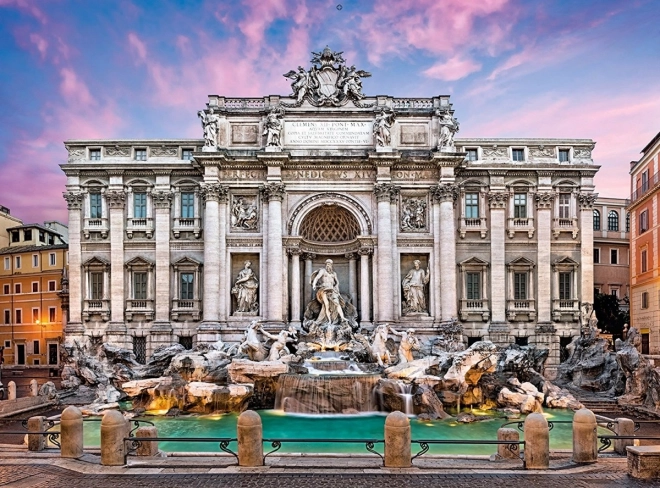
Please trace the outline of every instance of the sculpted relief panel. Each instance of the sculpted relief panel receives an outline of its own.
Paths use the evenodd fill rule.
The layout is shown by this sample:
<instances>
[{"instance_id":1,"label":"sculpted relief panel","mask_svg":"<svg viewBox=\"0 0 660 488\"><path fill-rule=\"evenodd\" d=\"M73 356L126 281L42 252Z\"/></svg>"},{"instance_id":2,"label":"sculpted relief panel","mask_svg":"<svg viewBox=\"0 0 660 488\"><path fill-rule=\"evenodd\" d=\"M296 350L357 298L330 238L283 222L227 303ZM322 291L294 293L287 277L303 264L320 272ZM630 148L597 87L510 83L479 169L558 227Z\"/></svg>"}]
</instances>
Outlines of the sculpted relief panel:
<instances>
[{"instance_id":1,"label":"sculpted relief panel","mask_svg":"<svg viewBox=\"0 0 660 488\"><path fill-rule=\"evenodd\" d=\"M427 203L425 198L411 197L403 197L401 203L401 230L405 232L422 232L427 230Z\"/></svg>"},{"instance_id":2,"label":"sculpted relief panel","mask_svg":"<svg viewBox=\"0 0 660 488\"><path fill-rule=\"evenodd\" d=\"M257 196L242 195L232 195L231 212L231 226L232 230L256 230L258 222L258 215Z\"/></svg>"}]
</instances>

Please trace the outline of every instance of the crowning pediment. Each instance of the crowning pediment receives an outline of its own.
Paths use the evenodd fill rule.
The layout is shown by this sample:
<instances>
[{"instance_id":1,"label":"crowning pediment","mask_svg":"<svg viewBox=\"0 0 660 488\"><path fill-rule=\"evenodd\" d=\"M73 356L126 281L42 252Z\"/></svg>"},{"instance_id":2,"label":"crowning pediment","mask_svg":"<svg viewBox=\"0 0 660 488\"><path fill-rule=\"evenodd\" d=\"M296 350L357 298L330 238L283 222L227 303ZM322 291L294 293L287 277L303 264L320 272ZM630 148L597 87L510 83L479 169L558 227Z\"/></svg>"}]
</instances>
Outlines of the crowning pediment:
<instances>
[{"instance_id":1,"label":"crowning pediment","mask_svg":"<svg viewBox=\"0 0 660 488\"><path fill-rule=\"evenodd\" d=\"M520 267L531 268L535 267L535 263L532 261L524 257L519 257L507 263L507 266L512 267Z\"/></svg>"},{"instance_id":2,"label":"crowning pediment","mask_svg":"<svg viewBox=\"0 0 660 488\"><path fill-rule=\"evenodd\" d=\"M575 268L579 266L579 263L576 261L567 256L566 256L559 259L558 259L553 262L553 267Z\"/></svg>"},{"instance_id":3,"label":"crowning pediment","mask_svg":"<svg viewBox=\"0 0 660 488\"><path fill-rule=\"evenodd\" d=\"M133 258L125 263L126 268L127 267L137 267L141 266L150 268L154 266L153 262L142 257L138 256L138 257Z\"/></svg>"},{"instance_id":4,"label":"crowning pediment","mask_svg":"<svg viewBox=\"0 0 660 488\"><path fill-rule=\"evenodd\" d=\"M175 267L180 266L193 266L197 267L201 265L201 262L198 261L188 257L184 257L174 262L173 264Z\"/></svg>"},{"instance_id":5,"label":"crowning pediment","mask_svg":"<svg viewBox=\"0 0 660 488\"><path fill-rule=\"evenodd\" d=\"M489 267L490 263L487 262L477 257L471 257L459 263L460 268L463 269L469 267Z\"/></svg>"},{"instance_id":6,"label":"crowning pediment","mask_svg":"<svg viewBox=\"0 0 660 488\"><path fill-rule=\"evenodd\" d=\"M109 261L99 257L95 256L83 263L83 266L87 267L94 266L101 266L105 267L110 266L110 262Z\"/></svg>"}]
</instances>

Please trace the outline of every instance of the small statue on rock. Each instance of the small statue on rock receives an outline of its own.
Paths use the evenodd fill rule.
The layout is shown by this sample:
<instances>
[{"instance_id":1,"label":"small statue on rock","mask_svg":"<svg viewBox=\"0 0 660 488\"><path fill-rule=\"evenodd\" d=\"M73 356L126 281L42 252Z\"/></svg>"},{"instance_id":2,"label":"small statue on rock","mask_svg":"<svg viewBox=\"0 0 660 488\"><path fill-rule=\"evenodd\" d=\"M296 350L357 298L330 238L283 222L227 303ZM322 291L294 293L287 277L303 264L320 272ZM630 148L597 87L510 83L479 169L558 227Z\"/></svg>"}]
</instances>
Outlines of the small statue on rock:
<instances>
[{"instance_id":1,"label":"small statue on rock","mask_svg":"<svg viewBox=\"0 0 660 488\"><path fill-rule=\"evenodd\" d=\"M286 344L297 341L297 332L295 327L291 326L287 329L282 329L276 336L264 330L260 325L259 330L264 336L275 341L271 346L267 360L270 361L279 361L289 354Z\"/></svg>"},{"instance_id":2,"label":"small statue on rock","mask_svg":"<svg viewBox=\"0 0 660 488\"><path fill-rule=\"evenodd\" d=\"M395 335L401 337L401 339L398 350L399 363L406 363L414 360L413 351L420 351L420 344L418 339L415 335L415 329L410 328L402 332L398 332L390 326L388 331Z\"/></svg>"},{"instance_id":3,"label":"small statue on rock","mask_svg":"<svg viewBox=\"0 0 660 488\"><path fill-rule=\"evenodd\" d=\"M391 364L392 358L388 349L387 345L389 326L388 324L381 324L376 327L372 333L371 354L374 360L382 367L386 364Z\"/></svg>"},{"instance_id":4,"label":"small statue on rock","mask_svg":"<svg viewBox=\"0 0 660 488\"><path fill-rule=\"evenodd\" d=\"M242 354L246 354L251 361L263 361L268 357L268 352L256 333L260 329L258 321L254 320L250 324L245 332L245 337L238 348L238 352Z\"/></svg>"}]
</instances>

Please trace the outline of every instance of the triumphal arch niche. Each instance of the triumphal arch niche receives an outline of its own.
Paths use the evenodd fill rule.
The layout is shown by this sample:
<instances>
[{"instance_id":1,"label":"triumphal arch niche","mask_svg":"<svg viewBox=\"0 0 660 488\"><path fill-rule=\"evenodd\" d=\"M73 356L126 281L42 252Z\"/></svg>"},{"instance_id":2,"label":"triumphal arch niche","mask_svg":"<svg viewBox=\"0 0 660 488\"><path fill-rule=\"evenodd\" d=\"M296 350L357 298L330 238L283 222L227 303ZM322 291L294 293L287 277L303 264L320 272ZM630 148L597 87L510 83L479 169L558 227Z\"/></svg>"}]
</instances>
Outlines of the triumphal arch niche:
<instances>
[{"instance_id":1,"label":"triumphal arch niche","mask_svg":"<svg viewBox=\"0 0 660 488\"><path fill-rule=\"evenodd\" d=\"M355 329L378 322L401 322L426 330L457 318L454 205L458 195L454 171L465 160L465 154L456 149L453 138L459 127L448 96L420 99L398 99L384 96L370 97L363 92L362 81L371 74L348 65L341 54L327 48L313 55L310 69L299 68L283 75L291 81L292 93L287 97L273 96L257 99L231 99L211 95L206 109L199 113L205 136L204 148L194 154L193 165L203 170L202 190L217 187L227 194L230 209L250 201L259 216L251 230L231 225L220 231L219 240L204 239L205 253L225 254L229 266L204 269L205 280L229 281L234 292L247 259L259 274L258 310L252 314L273 325L289 323L307 330L327 325ZM223 318L205 304L203 330L211 331L217 322L244 327L248 318L234 299ZM228 211L206 197L205 228L217 214ZM232 276L212 276L224 269L232 270ZM223 241L228 249L222 253Z\"/></svg>"}]
</instances>

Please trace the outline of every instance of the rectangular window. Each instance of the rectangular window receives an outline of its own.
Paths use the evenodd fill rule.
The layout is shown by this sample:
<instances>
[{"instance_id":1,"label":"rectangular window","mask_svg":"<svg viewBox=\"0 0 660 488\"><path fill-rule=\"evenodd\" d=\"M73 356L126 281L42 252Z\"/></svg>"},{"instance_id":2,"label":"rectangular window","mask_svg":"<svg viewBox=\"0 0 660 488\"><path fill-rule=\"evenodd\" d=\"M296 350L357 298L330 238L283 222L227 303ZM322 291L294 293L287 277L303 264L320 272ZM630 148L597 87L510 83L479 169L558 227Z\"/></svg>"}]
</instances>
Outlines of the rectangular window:
<instances>
[{"instance_id":1,"label":"rectangular window","mask_svg":"<svg viewBox=\"0 0 660 488\"><path fill-rule=\"evenodd\" d=\"M479 197L478 193L465 193L465 218L470 219L479 218L479 210L478 197Z\"/></svg>"},{"instance_id":2,"label":"rectangular window","mask_svg":"<svg viewBox=\"0 0 660 488\"><path fill-rule=\"evenodd\" d=\"M147 150L145 149L135 149L135 160L138 161L146 161L147 159Z\"/></svg>"},{"instance_id":3,"label":"rectangular window","mask_svg":"<svg viewBox=\"0 0 660 488\"><path fill-rule=\"evenodd\" d=\"M613 264L619 264L618 261L618 250L616 249L611 249L610 252L610 263Z\"/></svg>"},{"instance_id":4,"label":"rectangular window","mask_svg":"<svg viewBox=\"0 0 660 488\"><path fill-rule=\"evenodd\" d=\"M4 324L10 324L11 320L11 311L9 310L4 310ZM5 347L7 347L6 344Z\"/></svg>"},{"instance_id":5,"label":"rectangular window","mask_svg":"<svg viewBox=\"0 0 660 488\"><path fill-rule=\"evenodd\" d=\"M22 289L20 283L15 283L14 292L16 294L20 294Z\"/></svg>"},{"instance_id":6,"label":"rectangular window","mask_svg":"<svg viewBox=\"0 0 660 488\"><path fill-rule=\"evenodd\" d=\"M53 245L54 243L54 236L50 234L49 233L48 240L48 245Z\"/></svg>"},{"instance_id":7,"label":"rectangular window","mask_svg":"<svg viewBox=\"0 0 660 488\"><path fill-rule=\"evenodd\" d=\"M9 284L5 284L4 286L3 284L3 294L5 295L9 295L10 293L10 286Z\"/></svg>"},{"instance_id":8,"label":"rectangular window","mask_svg":"<svg viewBox=\"0 0 660 488\"><path fill-rule=\"evenodd\" d=\"M21 267L21 257L19 256L15 256L15 267L16 269L20 269Z\"/></svg>"},{"instance_id":9,"label":"rectangular window","mask_svg":"<svg viewBox=\"0 0 660 488\"><path fill-rule=\"evenodd\" d=\"M640 234L648 230L648 209L647 209L643 211L642 211L639 216L640 230Z\"/></svg>"},{"instance_id":10,"label":"rectangular window","mask_svg":"<svg viewBox=\"0 0 660 488\"><path fill-rule=\"evenodd\" d=\"M54 307L49 307L49 323L53 323L56 322L56 308Z\"/></svg>"},{"instance_id":11,"label":"rectangular window","mask_svg":"<svg viewBox=\"0 0 660 488\"><path fill-rule=\"evenodd\" d=\"M98 161L101 160L101 149L90 149L89 153L90 155L90 160L94 161Z\"/></svg>"},{"instance_id":12,"label":"rectangular window","mask_svg":"<svg viewBox=\"0 0 660 488\"><path fill-rule=\"evenodd\" d=\"M102 195L99 193L90 193L90 218L102 218Z\"/></svg>"},{"instance_id":13,"label":"rectangular window","mask_svg":"<svg viewBox=\"0 0 660 488\"><path fill-rule=\"evenodd\" d=\"M466 292L468 300L476 300L480 299L480 293L481 289L480 284L480 273L470 272L466 274Z\"/></svg>"},{"instance_id":14,"label":"rectangular window","mask_svg":"<svg viewBox=\"0 0 660 488\"><path fill-rule=\"evenodd\" d=\"M570 193L559 193L559 219L566 219L570 218Z\"/></svg>"},{"instance_id":15,"label":"rectangular window","mask_svg":"<svg viewBox=\"0 0 660 488\"><path fill-rule=\"evenodd\" d=\"M133 337L133 351L136 357L136 361L141 364L146 364L146 337L139 337L135 336L137 337Z\"/></svg>"},{"instance_id":16,"label":"rectangular window","mask_svg":"<svg viewBox=\"0 0 660 488\"><path fill-rule=\"evenodd\" d=\"M41 242L45 242L45 235L44 231L39 230L39 241Z\"/></svg>"},{"instance_id":17,"label":"rectangular window","mask_svg":"<svg viewBox=\"0 0 660 488\"><path fill-rule=\"evenodd\" d=\"M521 193L515 193L514 196L514 218L527 218L527 194Z\"/></svg>"},{"instance_id":18,"label":"rectangular window","mask_svg":"<svg viewBox=\"0 0 660 488\"><path fill-rule=\"evenodd\" d=\"M559 163L560 162L569 162L570 150L568 149L559 149L558 154Z\"/></svg>"},{"instance_id":19,"label":"rectangular window","mask_svg":"<svg viewBox=\"0 0 660 488\"><path fill-rule=\"evenodd\" d=\"M39 256L38 254L34 254L32 257L32 266L33 268L37 268L39 265Z\"/></svg>"},{"instance_id":20,"label":"rectangular window","mask_svg":"<svg viewBox=\"0 0 660 488\"><path fill-rule=\"evenodd\" d=\"M33 354L40 354L40 341L38 340L34 340L33 343Z\"/></svg>"},{"instance_id":21,"label":"rectangular window","mask_svg":"<svg viewBox=\"0 0 660 488\"><path fill-rule=\"evenodd\" d=\"M22 324L22 310L20 309L16 309L15 312L15 324Z\"/></svg>"},{"instance_id":22,"label":"rectangular window","mask_svg":"<svg viewBox=\"0 0 660 488\"><path fill-rule=\"evenodd\" d=\"M571 272L563 272L559 274L559 300L567 300L571 299Z\"/></svg>"},{"instance_id":23,"label":"rectangular window","mask_svg":"<svg viewBox=\"0 0 660 488\"><path fill-rule=\"evenodd\" d=\"M514 273L514 300L527 300L527 273Z\"/></svg>"},{"instance_id":24,"label":"rectangular window","mask_svg":"<svg viewBox=\"0 0 660 488\"><path fill-rule=\"evenodd\" d=\"M12 243L16 243L20 242L20 235L19 231L12 231L11 234L11 239Z\"/></svg>"},{"instance_id":25,"label":"rectangular window","mask_svg":"<svg viewBox=\"0 0 660 488\"><path fill-rule=\"evenodd\" d=\"M38 359L33 359L33 365L40 365L40 360Z\"/></svg>"},{"instance_id":26,"label":"rectangular window","mask_svg":"<svg viewBox=\"0 0 660 488\"><path fill-rule=\"evenodd\" d=\"M32 323L36 323L35 324L40 322L40 316L39 309L35 308L33 308L32 311Z\"/></svg>"},{"instance_id":27,"label":"rectangular window","mask_svg":"<svg viewBox=\"0 0 660 488\"><path fill-rule=\"evenodd\" d=\"M135 272L133 275L133 283L134 299L143 300L147 299L147 272Z\"/></svg>"},{"instance_id":28,"label":"rectangular window","mask_svg":"<svg viewBox=\"0 0 660 488\"><path fill-rule=\"evenodd\" d=\"M147 214L147 206L146 208L147 197L146 193L141 192L134 194L134 215L133 213L134 218L146 218Z\"/></svg>"},{"instance_id":29,"label":"rectangular window","mask_svg":"<svg viewBox=\"0 0 660 488\"><path fill-rule=\"evenodd\" d=\"M32 292L34 293L38 293L39 291L39 283L37 282L32 282Z\"/></svg>"},{"instance_id":30,"label":"rectangular window","mask_svg":"<svg viewBox=\"0 0 660 488\"><path fill-rule=\"evenodd\" d=\"M643 273L648 271L647 262L647 250L642 250L640 255L641 265L641 272Z\"/></svg>"},{"instance_id":31,"label":"rectangular window","mask_svg":"<svg viewBox=\"0 0 660 488\"><path fill-rule=\"evenodd\" d=\"M52 280L48 282L48 291L56 291L56 281Z\"/></svg>"},{"instance_id":32,"label":"rectangular window","mask_svg":"<svg viewBox=\"0 0 660 488\"><path fill-rule=\"evenodd\" d=\"M649 187L649 173L648 169L642 173L641 184L641 188L642 192L645 192Z\"/></svg>"},{"instance_id":33,"label":"rectangular window","mask_svg":"<svg viewBox=\"0 0 660 488\"><path fill-rule=\"evenodd\" d=\"M99 272L94 272L90 274L91 288L91 299L96 300L102 300L104 291L103 288L103 282L104 280L103 273Z\"/></svg>"},{"instance_id":34,"label":"rectangular window","mask_svg":"<svg viewBox=\"0 0 660 488\"><path fill-rule=\"evenodd\" d=\"M10 348L11 346L11 341L9 340L5 340L4 343L4 347L6 348Z\"/></svg>"},{"instance_id":35,"label":"rectangular window","mask_svg":"<svg viewBox=\"0 0 660 488\"><path fill-rule=\"evenodd\" d=\"M193 149L182 149L182 159L185 160L192 160L193 158Z\"/></svg>"},{"instance_id":36,"label":"rectangular window","mask_svg":"<svg viewBox=\"0 0 660 488\"><path fill-rule=\"evenodd\" d=\"M185 300L192 300L194 297L193 289L194 279L194 273L182 273L180 277L180 299Z\"/></svg>"},{"instance_id":37,"label":"rectangular window","mask_svg":"<svg viewBox=\"0 0 660 488\"><path fill-rule=\"evenodd\" d=\"M466 154L467 152L466 159L469 161L474 161L478 160L478 150L475 148L469 148L471 149L466 149Z\"/></svg>"},{"instance_id":38,"label":"rectangular window","mask_svg":"<svg viewBox=\"0 0 660 488\"><path fill-rule=\"evenodd\" d=\"M524 161L525 159L525 154L524 149L520 148L515 148L513 149L512 150L512 157L513 161Z\"/></svg>"},{"instance_id":39,"label":"rectangular window","mask_svg":"<svg viewBox=\"0 0 660 488\"><path fill-rule=\"evenodd\" d=\"M619 294L619 289L617 288L611 288L610 290L610 294L618 298Z\"/></svg>"},{"instance_id":40,"label":"rectangular window","mask_svg":"<svg viewBox=\"0 0 660 488\"><path fill-rule=\"evenodd\" d=\"M594 248L593 253L593 262L596 264L600 263L600 249L598 248Z\"/></svg>"},{"instance_id":41,"label":"rectangular window","mask_svg":"<svg viewBox=\"0 0 660 488\"><path fill-rule=\"evenodd\" d=\"M641 308L643 309L647 309L649 300L648 299L648 292L643 292L641 295Z\"/></svg>"},{"instance_id":42,"label":"rectangular window","mask_svg":"<svg viewBox=\"0 0 660 488\"><path fill-rule=\"evenodd\" d=\"M9 257L5 257L4 260L4 269L6 270L10 270L11 264L10 258Z\"/></svg>"},{"instance_id":43,"label":"rectangular window","mask_svg":"<svg viewBox=\"0 0 660 488\"><path fill-rule=\"evenodd\" d=\"M194 192L183 192L181 195L181 218L194 218Z\"/></svg>"},{"instance_id":44,"label":"rectangular window","mask_svg":"<svg viewBox=\"0 0 660 488\"><path fill-rule=\"evenodd\" d=\"M27 229L25 230L24 231L24 241L31 241L32 239L32 231L31 229Z\"/></svg>"},{"instance_id":45,"label":"rectangular window","mask_svg":"<svg viewBox=\"0 0 660 488\"><path fill-rule=\"evenodd\" d=\"M51 266L55 266L56 264L56 254L54 253L49 253L49 265Z\"/></svg>"}]
</instances>

